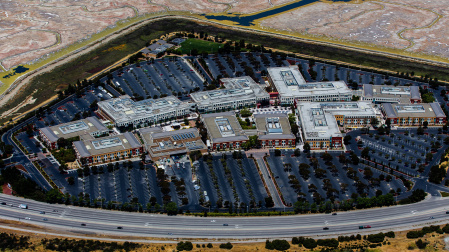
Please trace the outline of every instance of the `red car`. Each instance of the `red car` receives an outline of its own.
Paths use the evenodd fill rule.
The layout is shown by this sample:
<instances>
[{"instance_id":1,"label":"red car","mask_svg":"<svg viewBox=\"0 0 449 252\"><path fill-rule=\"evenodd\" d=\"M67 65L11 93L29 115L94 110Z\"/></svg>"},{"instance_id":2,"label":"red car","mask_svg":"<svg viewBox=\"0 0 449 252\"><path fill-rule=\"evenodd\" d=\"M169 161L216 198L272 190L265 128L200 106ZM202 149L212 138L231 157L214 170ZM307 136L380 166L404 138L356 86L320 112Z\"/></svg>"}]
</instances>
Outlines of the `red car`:
<instances>
[{"instance_id":1,"label":"red car","mask_svg":"<svg viewBox=\"0 0 449 252\"><path fill-rule=\"evenodd\" d=\"M364 226L365 230L367 228L371 228L371 226L369 225Z\"/></svg>"}]
</instances>

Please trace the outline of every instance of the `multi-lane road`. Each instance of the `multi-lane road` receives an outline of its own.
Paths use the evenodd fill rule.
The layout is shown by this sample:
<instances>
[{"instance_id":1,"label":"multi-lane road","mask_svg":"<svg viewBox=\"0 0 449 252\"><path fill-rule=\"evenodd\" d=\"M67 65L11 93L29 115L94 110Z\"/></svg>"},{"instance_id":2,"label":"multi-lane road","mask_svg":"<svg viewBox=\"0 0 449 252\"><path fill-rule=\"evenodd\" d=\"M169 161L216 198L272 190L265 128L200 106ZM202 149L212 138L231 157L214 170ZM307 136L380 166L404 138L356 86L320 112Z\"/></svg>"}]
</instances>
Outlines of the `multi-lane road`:
<instances>
[{"instance_id":1,"label":"multi-lane road","mask_svg":"<svg viewBox=\"0 0 449 252\"><path fill-rule=\"evenodd\" d=\"M340 212L336 215L324 214L286 216L222 218L209 217L205 218L185 216L170 216L158 214L144 214L102 210L60 205L49 204L0 194L0 218L16 220L57 230L66 230L81 233L101 235L110 234L131 236L197 238L231 238L248 239L302 236L308 235L312 236L329 234L338 235L368 231L380 232L381 230L410 229L417 225L421 225L433 223L445 223L449 221L449 216L446 212L449 208L449 199L439 198L432 198L416 204L375 209L346 212ZM358 230L360 225L371 225L371 229ZM29 209L22 209L17 206L22 203L28 204ZM322 230L326 226L330 230ZM40 214L43 210L46 214Z\"/></svg>"}]
</instances>

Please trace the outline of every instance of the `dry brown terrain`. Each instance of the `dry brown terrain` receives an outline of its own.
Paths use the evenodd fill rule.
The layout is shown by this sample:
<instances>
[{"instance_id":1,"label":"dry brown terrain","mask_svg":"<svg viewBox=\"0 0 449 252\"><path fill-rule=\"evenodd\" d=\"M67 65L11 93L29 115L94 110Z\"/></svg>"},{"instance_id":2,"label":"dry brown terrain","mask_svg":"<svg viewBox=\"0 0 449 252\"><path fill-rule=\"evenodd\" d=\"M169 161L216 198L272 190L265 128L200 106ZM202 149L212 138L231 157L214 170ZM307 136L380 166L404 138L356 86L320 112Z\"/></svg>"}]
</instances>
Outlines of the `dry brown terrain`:
<instances>
[{"instance_id":1,"label":"dry brown terrain","mask_svg":"<svg viewBox=\"0 0 449 252\"><path fill-rule=\"evenodd\" d=\"M248 14L265 10L295 0L136 0L132 1L116 0L75 0L59 1L55 0L41 1L12 0L0 2L0 64L6 69L22 64L34 61L46 55L90 36L116 24L117 21L143 14L165 11L189 11L193 13L219 13L223 11ZM313 35L322 35L351 42L359 41L395 49L405 49L410 51L438 55L449 59L449 27L446 25L449 21L446 16L449 11L449 2L445 0L384 0L355 0L349 3L322 0L313 4L259 21L261 26L281 30Z\"/></svg>"},{"instance_id":2,"label":"dry brown terrain","mask_svg":"<svg viewBox=\"0 0 449 252\"><path fill-rule=\"evenodd\" d=\"M449 2L445 0L435 0L431 1L423 0L410 1L404 0L373 0L369 1L354 1L350 3L331 3L324 1L263 20L260 25L271 28L310 35L320 35L351 42L362 42L395 49L404 49L408 51L440 56L444 58L449 58L449 29L447 25L449 21L446 16L449 12Z\"/></svg>"}]
</instances>

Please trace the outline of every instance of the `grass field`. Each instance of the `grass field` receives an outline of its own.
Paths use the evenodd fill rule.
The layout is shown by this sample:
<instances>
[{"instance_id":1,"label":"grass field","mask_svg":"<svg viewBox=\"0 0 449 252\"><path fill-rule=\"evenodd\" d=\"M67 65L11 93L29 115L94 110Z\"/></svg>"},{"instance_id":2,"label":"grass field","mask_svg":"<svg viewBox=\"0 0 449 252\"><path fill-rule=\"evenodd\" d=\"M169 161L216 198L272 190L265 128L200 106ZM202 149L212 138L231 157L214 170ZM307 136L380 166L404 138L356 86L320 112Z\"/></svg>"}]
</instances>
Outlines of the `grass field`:
<instances>
[{"instance_id":1,"label":"grass field","mask_svg":"<svg viewBox=\"0 0 449 252\"><path fill-rule=\"evenodd\" d=\"M181 47L180 49L183 55L184 54L190 54L190 50L197 49L199 53L205 52L210 53L217 53L219 48L223 46L221 43L217 43L209 41L202 40L198 39L190 38L182 43L181 42Z\"/></svg>"}]
</instances>

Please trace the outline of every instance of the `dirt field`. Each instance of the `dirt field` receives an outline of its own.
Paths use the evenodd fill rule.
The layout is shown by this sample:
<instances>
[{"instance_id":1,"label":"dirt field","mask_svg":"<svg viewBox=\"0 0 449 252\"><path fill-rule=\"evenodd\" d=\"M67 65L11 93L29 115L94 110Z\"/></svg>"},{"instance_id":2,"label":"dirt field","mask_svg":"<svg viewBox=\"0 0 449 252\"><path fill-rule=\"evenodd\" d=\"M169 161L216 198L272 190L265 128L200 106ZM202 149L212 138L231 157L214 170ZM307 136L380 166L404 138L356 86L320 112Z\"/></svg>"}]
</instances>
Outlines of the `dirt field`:
<instances>
[{"instance_id":1,"label":"dirt field","mask_svg":"<svg viewBox=\"0 0 449 252\"><path fill-rule=\"evenodd\" d=\"M445 24L449 21L446 16L449 9L449 3L444 0L429 1L425 0L409 1L404 0L366 1L356 1L349 3L330 3L325 1L313 4L299 9L262 20L259 24L265 27L311 35L317 35L330 37L341 40L363 42L389 48L399 49L449 58L449 52L448 48L449 42L449 27Z\"/></svg>"}]
</instances>

